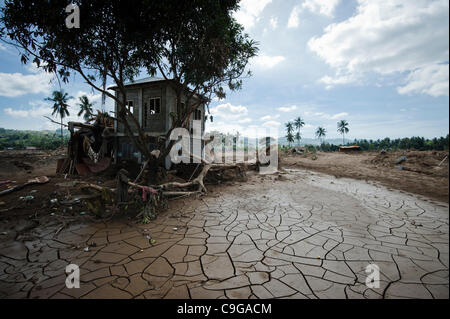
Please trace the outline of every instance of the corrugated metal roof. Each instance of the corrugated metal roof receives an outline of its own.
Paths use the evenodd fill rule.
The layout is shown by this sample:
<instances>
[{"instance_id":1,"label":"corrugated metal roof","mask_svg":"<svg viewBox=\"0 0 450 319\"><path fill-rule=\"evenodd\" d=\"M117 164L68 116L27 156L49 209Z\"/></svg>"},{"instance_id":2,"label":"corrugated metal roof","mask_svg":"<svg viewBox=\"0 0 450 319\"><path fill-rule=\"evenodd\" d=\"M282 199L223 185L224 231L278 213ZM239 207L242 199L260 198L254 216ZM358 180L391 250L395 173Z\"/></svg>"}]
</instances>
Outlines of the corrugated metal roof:
<instances>
[{"instance_id":1,"label":"corrugated metal roof","mask_svg":"<svg viewBox=\"0 0 450 319\"><path fill-rule=\"evenodd\" d=\"M147 77L142 79L126 82L123 84L126 86L135 85L139 84L150 83L154 82L165 81L165 79L160 77ZM114 89L118 87L116 86L112 86L107 89Z\"/></svg>"},{"instance_id":2,"label":"corrugated metal roof","mask_svg":"<svg viewBox=\"0 0 450 319\"><path fill-rule=\"evenodd\" d=\"M146 77L148 78L144 78L137 80L132 81L134 82L127 82L123 84L125 85L130 85L146 83L162 81L166 80L165 79L160 77Z\"/></svg>"}]
</instances>

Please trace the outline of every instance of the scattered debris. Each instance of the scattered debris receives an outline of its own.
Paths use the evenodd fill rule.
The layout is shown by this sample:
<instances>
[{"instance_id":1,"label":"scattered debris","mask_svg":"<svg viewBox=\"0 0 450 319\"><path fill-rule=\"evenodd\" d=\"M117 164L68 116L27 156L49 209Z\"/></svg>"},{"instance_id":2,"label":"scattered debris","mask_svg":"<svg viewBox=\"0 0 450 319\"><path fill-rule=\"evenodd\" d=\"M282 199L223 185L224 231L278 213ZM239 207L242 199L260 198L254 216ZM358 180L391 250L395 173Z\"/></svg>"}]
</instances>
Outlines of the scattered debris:
<instances>
[{"instance_id":1,"label":"scattered debris","mask_svg":"<svg viewBox=\"0 0 450 319\"><path fill-rule=\"evenodd\" d=\"M28 196L23 196L19 197L20 200L29 201L30 201L34 199L34 196L30 195L26 195Z\"/></svg>"},{"instance_id":2,"label":"scattered debris","mask_svg":"<svg viewBox=\"0 0 450 319\"><path fill-rule=\"evenodd\" d=\"M297 147L292 148L291 152L294 154L300 154L300 155L305 153L305 149L299 146L295 146Z\"/></svg>"},{"instance_id":3,"label":"scattered debris","mask_svg":"<svg viewBox=\"0 0 450 319\"><path fill-rule=\"evenodd\" d=\"M399 157L395 160L394 160L393 164L397 165L402 163L406 161L407 159L407 157L405 156L401 156Z\"/></svg>"},{"instance_id":4,"label":"scattered debris","mask_svg":"<svg viewBox=\"0 0 450 319\"><path fill-rule=\"evenodd\" d=\"M440 162L438 166L440 167L446 160L447 160L448 156L449 155L445 156L445 158Z\"/></svg>"},{"instance_id":5,"label":"scattered debris","mask_svg":"<svg viewBox=\"0 0 450 319\"><path fill-rule=\"evenodd\" d=\"M26 183L10 188L0 192L0 196L19 190L20 190L27 186L35 184L44 184L48 182L49 182L49 178L45 176L40 176L42 177L37 177L33 179L28 180Z\"/></svg>"},{"instance_id":6,"label":"scattered debris","mask_svg":"<svg viewBox=\"0 0 450 319\"><path fill-rule=\"evenodd\" d=\"M68 128L70 132L70 137L68 145L68 157L58 160L56 173L75 175L73 174L86 175L103 171L109 167L111 163L113 148L113 120L99 112L93 124L88 124L76 122L68 122ZM75 128L79 129L76 132Z\"/></svg>"}]
</instances>

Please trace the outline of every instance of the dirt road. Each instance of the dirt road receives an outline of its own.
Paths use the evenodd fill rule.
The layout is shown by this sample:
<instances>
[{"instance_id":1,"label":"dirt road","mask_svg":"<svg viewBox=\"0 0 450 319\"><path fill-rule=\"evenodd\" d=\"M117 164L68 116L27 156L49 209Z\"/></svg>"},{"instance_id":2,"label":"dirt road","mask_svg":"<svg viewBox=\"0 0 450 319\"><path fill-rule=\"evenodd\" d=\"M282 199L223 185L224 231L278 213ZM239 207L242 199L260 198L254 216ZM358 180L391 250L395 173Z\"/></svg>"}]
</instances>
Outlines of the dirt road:
<instances>
[{"instance_id":1,"label":"dirt road","mask_svg":"<svg viewBox=\"0 0 450 319\"><path fill-rule=\"evenodd\" d=\"M206 196L198 199L192 198L171 202L169 208L148 225L137 224L126 219L103 222L86 222L70 225L58 232L65 215L56 211L55 222L37 225L18 234L4 236L0 243L0 297L5 298L449 298L448 259L449 249L448 204L388 189L380 185L299 170L289 170L284 174L269 176L252 175L248 182L215 188ZM66 289L65 284L65 267L70 263L80 265L81 285L80 289ZM365 268L370 264L376 264L380 271L379 288L367 288Z\"/></svg>"}]
</instances>

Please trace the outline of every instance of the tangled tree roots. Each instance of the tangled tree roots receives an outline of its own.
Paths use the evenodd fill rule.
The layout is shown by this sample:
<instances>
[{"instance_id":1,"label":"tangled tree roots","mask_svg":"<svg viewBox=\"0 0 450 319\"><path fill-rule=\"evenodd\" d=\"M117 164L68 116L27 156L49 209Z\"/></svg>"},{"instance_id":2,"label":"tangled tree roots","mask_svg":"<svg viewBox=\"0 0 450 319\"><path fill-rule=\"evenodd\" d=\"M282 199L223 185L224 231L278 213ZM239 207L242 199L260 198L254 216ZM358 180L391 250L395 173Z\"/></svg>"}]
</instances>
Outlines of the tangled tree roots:
<instances>
[{"instance_id":1,"label":"tangled tree roots","mask_svg":"<svg viewBox=\"0 0 450 319\"><path fill-rule=\"evenodd\" d=\"M151 220L155 219L159 209L167 207L167 197L175 197L207 194L207 189L205 186L205 181L207 177L214 180L219 180L225 171L235 170L237 176L241 178L245 179L247 166L243 165L211 164L202 164L200 173L193 180L186 182L171 182L155 186L145 186L134 183L129 180L127 170L121 169L117 175L117 189L111 189L97 185L80 182L79 183L83 185L100 191L104 194L108 193L116 196L107 196L108 200L120 206L136 205L141 211L137 217L143 217L143 223L147 223ZM100 204L98 202L95 208L104 207L104 203ZM97 216L99 209L95 209ZM102 195L102 199L106 198Z\"/></svg>"}]
</instances>

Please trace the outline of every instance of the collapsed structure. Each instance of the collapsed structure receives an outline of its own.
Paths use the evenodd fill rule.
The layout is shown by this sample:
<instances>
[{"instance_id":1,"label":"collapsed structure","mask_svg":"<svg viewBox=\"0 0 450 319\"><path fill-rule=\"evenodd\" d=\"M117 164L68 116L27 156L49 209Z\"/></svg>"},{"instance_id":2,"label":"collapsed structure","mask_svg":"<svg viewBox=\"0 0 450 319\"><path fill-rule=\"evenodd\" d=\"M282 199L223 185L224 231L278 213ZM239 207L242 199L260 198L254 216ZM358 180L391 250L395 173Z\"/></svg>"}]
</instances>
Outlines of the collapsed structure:
<instances>
[{"instance_id":1,"label":"collapsed structure","mask_svg":"<svg viewBox=\"0 0 450 319\"><path fill-rule=\"evenodd\" d=\"M76 122L68 122L68 128L70 133L70 137L68 147L67 157L58 161L56 173L86 175L86 174L99 172L104 170L111 164L114 153L114 131L112 118L105 114L99 112L93 124L88 124Z\"/></svg>"}]
</instances>

